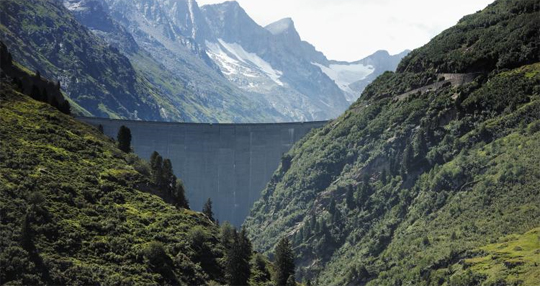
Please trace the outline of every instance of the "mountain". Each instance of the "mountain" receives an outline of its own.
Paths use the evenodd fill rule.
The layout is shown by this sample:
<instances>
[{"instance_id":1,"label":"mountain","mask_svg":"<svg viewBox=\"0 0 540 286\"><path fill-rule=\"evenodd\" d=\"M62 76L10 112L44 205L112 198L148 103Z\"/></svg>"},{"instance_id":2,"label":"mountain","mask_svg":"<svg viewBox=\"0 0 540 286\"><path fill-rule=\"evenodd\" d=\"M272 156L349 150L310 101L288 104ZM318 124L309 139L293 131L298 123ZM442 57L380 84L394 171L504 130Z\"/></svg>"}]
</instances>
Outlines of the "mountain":
<instances>
[{"instance_id":1,"label":"mountain","mask_svg":"<svg viewBox=\"0 0 540 286\"><path fill-rule=\"evenodd\" d=\"M282 19L263 28L253 21L237 2L229 1L221 4L207 5L201 8L212 34L204 43L210 56L220 67L223 74L232 82L244 90L264 95L278 111L294 117L298 120L318 120L335 118L346 109L352 100L358 98L364 86L360 84L354 89L349 88L349 84L364 80L371 74L378 75L387 70L394 70L403 55L392 57L387 54L387 61L383 62L380 57L375 61L364 60L353 63L338 63L330 61L310 44L302 40L295 27L293 20L289 18Z\"/></svg>"},{"instance_id":2,"label":"mountain","mask_svg":"<svg viewBox=\"0 0 540 286\"><path fill-rule=\"evenodd\" d=\"M264 122L287 121L292 120L274 109L262 98L242 91L228 81L221 73L218 67L208 56L204 48L195 41L205 35L205 22L200 17L200 11L195 1L163 1L159 0L145 1L103 0L98 1L115 24L122 26L130 33L140 49L137 53L130 54L128 50L123 50L137 69L155 86L166 95L176 109L183 111L187 117L185 121L208 122ZM112 44L110 40L110 35L100 32L104 40Z\"/></svg>"},{"instance_id":3,"label":"mountain","mask_svg":"<svg viewBox=\"0 0 540 286\"><path fill-rule=\"evenodd\" d=\"M126 27L139 24L130 22L122 26L113 16L119 14L114 11L115 6L122 8L123 3L111 2L113 9L109 8L108 4L97 0L65 0L64 4L80 22L104 40L124 53L131 61L135 69L139 72L167 97L171 104L170 109L182 111L182 119L178 121L199 122L270 122L288 120L269 107L264 101L260 101L256 98L248 98L217 73L217 68L201 49L192 39L182 36L183 31L179 28L169 31L164 29L164 34L171 36L167 43L154 49L145 49L148 34L142 38L136 36L141 34L131 34ZM168 22L165 15L157 15L162 23L153 23L165 27L176 27L174 23ZM183 51L181 55L176 55L164 46ZM178 6L165 8L175 12ZM138 19L143 15L135 15L133 19ZM175 57L179 57L177 61L171 59ZM187 62L191 62L191 66L186 66ZM152 15L145 15L152 20ZM120 21L126 21L120 17ZM125 8L124 12L130 11ZM163 112L168 115L167 110Z\"/></svg>"},{"instance_id":4,"label":"mountain","mask_svg":"<svg viewBox=\"0 0 540 286\"><path fill-rule=\"evenodd\" d=\"M254 121L294 121L323 120L337 117L375 76L388 69L394 70L398 63L388 53L386 61L380 56L377 61L368 61L372 56L349 67L349 63L336 63L329 61L309 43L302 41L291 19L284 19L263 28L253 21L236 1L199 7L195 1L181 0L168 1L160 0L143 1L111 0L64 0L64 4L80 22L104 40L124 53L131 61L135 69L139 72L164 94L173 106L183 111L185 121L219 121L239 122ZM330 69L340 69L336 74Z\"/></svg>"},{"instance_id":5,"label":"mountain","mask_svg":"<svg viewBox=\"0 0 540 286\"><path fill-rule=\"evenodd\" d=\"M138 44L131 33L111 17L110 10L99 1L89 0L67 0L62 2L54 0L39 1L33 0L29 1L7 0L1 2L0 38L11 50L15 59L34 70L38 70L45 76L59 80L63 89L69 98L84 109L83 114L89 116L165 121L244 122L272 122L278 120L287 120L265 103L235 91L235 87L224 80L209 80L202 86L212 91L208 93L200 92L198 87L167 68L152 55ZM215 66L213 72L218 73Z\"/></svg>"},{"instance_id":6,"label":"mountain","mask_svg":"<svg viewBox=\"0 0 540 286\"><path fill-rule=\"evenodd\" d=\"M43 75L60 81L62 88L70 98L84 108L88 114L105 117L156 120L164 120L159 107L168 101L134 69L129 60L116 49L108 45L76 21L64 7L57 1L50 0L42 1L31 0L29 1L8 0L0 2L0 37L10 49L15 59L32 69L40 71ZM180 112L170 109L170 119L181 119Z\"/></svg>"},{"instance_id":7,"label":"mountain","mask_svg":"<svg viewBox=\"0 0 540 286\"><path fill-rule=\"evenodd\" d=\"M537 285L540 280L540 245L537 238L540 225L540 34L540 4L533 0L498 0L483 10L461 19L457 25L443 32L423 47L415 50L402 60L396 72L386 72L369 85L358 100L341 116L299 142L283 158L281 164L245 223L252 236L255 249L264 252L274 248L281 236L288 236L293 243L300 281L309 279L316 285Z\"/></svg>"}]
</instances>

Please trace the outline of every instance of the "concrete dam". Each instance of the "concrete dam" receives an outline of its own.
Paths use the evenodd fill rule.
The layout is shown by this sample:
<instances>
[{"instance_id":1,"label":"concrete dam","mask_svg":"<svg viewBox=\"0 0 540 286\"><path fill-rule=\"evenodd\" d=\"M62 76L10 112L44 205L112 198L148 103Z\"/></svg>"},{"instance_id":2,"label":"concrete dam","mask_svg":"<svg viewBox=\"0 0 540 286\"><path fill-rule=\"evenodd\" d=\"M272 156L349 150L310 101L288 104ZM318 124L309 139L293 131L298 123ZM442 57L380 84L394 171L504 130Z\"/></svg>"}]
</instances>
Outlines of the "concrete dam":
<instances>
[{"instance_id":1,"label":"concrete dam","mask_svg":"<svg viewBox=\"0 0 540 286\"><path fill-rule=\"evenodd\" d=\"M200 211L207 198L212 198L215 217L222 222L226 220L239 227L248 215L251 208L279 165L282 155L290 150L294 143L301 139L312 129L322 127L327 121L316 122L253 124L212 124L153 122L103 119L99 118L78 118L79 120L95 126L102 125L105 134L115 139L121 125L129 127L132 134L132 145L136 154L148 161L153 151L157 151L165 158L171 159L175 174L184 182L191 209Z\"/></svg>"}]
</instances>

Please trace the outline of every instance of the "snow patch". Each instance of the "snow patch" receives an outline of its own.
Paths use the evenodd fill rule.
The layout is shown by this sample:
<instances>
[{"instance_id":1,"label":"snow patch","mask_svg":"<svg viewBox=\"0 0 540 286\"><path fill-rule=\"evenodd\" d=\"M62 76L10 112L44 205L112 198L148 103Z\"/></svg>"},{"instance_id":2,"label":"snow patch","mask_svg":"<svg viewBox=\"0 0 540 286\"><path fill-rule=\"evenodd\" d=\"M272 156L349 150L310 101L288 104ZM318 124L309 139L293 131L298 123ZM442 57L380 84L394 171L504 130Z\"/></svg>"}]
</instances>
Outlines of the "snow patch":
<instances>
[{"instance_id":1,"label":"snow patch","mask_svg":"<svg viewBox=\"0 0 540 286\"><path fill-rule=\"evenodd\" d=\"M81 2L83 1L64 1L63 3L65 8L66 8L71 11L84 11L88 8Z\"/></svg>"},{"instance_id":2,"label":"snow patch","mask_svg":"<svg viewBox=\"0 0 540 286\"><path fill-rule=\"evenodd\" d=\"M350 89L349 85L360 80L362 80L374 72L374 67L370 65L356 64L331 64L327 67L318 63L311 63L318 67L343 90L347 92L354 92Z\"/></svg>"},{"instance_id":3,"label":"snow patch","mask_svg":"<svg viewBox=\"0 0 540 286\"><path fill-rule=\"evenodd\" d=\"M196 27L194 13L193 8L193 4L194 6L193 0L188 0L188 8L190 16L192 27L192 38L195 39L196 35Z\"/></svg>"},{"instance_id":4,"label":"snow patch","mask_svg":"<svg viewBox=\"0 0 540 286\"><path fill-rule=\"evenodd\" d=\"M219 38L218 40L219 44L207 42L206 43L210 53L222 63L225 70L223 72L229 75L232 74L238 74L241 69L241 63L249 66L253 66L263 73L274 82L280 86L284 86L284 84L279 80L283 73L280 71L275 69L267 62L254 53L251 53L244 50L243 47L236 43L228 43ZM243 75L247 77L257 77L257 74L243 72ZM221 47L225 49L224 51Z\"/></svg>"}]
</instances>

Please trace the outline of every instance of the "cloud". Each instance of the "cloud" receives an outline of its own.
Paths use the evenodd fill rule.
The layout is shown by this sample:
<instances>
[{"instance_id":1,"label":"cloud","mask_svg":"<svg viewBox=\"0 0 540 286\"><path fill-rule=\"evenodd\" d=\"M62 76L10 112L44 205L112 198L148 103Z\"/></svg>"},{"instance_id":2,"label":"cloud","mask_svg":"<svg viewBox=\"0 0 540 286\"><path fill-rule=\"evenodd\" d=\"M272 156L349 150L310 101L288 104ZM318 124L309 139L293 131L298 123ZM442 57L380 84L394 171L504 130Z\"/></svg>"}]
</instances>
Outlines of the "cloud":
<instances>
[{"instance_id":1,"label":"cloud","mask_svg":"<svg viewBox=\"0 0 540 286\"><path fill-rule=\"evenodd\" d=\"M330 58L340 60L357 60L381 49L386 49L393 53L398 53L406 49L412 49L424 45L433 37L445 29L452 26L465 15L473 13L484 8L494 0L457 0L451 1L433 0L276 0L237 0L240 4L255 21L263 26L280 19L287 17L293 18L296 26L303 39L311 43ZM223 2L218 0L198 0L199 5Z\"/></svg>"}]
</instances>

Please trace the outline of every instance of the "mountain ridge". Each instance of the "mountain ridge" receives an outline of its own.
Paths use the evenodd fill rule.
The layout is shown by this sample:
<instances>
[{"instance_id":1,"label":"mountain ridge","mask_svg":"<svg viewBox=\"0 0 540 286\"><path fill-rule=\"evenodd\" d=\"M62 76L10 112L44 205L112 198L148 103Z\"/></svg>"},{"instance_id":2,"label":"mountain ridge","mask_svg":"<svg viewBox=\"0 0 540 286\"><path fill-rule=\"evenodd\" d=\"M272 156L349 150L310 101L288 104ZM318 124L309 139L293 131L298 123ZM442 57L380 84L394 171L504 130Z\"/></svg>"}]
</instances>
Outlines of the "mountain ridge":
<instances>
[{"instance_id":1,"label":"mountain ridge","mask_svg":"<svg viewBox=\"0 0 540 286\"><path fill-rule=\"evenodd\" d=\"M480 12L466 17L455 26L441 33L425 46L413 51L401 61L397 72L385 72L366 88L361 97L343 115L301 141L287 154L245 223L248 230L259 232L252 236L255 247L263 252L274 247L280 234L288 235L297 254L297 278L318 285L469 285L534 285L540 278L537 267L540 257L514 260L518 253L507 253L499 261L506 265L501 268L486 260L480 249L493 249L492 243L504 241L507 235L520 236L537 228L540 215L539 172L537 155L540 118L540 53L536 52L539 45L540 5L535 1L524 0L514 1L498 0Z\"/></svg>"}]
</instances>

